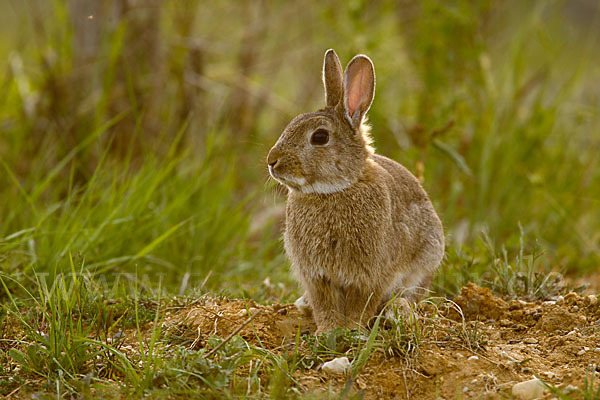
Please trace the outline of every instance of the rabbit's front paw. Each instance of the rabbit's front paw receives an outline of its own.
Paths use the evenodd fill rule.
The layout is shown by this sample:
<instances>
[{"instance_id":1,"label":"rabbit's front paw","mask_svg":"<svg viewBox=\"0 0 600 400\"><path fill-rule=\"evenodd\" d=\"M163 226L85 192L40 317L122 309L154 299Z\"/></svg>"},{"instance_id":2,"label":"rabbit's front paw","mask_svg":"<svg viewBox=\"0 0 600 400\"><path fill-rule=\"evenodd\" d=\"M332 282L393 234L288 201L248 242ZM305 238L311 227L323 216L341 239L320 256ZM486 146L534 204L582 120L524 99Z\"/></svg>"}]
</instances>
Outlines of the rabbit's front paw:
<instances>
[{"instance_id":1,"label":"rabbit's front paw","mask_svg":"<svg viewBox=\"0 0 600 400\"><path fill-rule=\"evenodd\" d=\"M304 294L294 302L294 305L300 313L307 316L312 314L312 309L306 294Z\"/></svg>"},{"instance_id":2,"label":"rabbit's front paw","mask_svg":"<svg viewBox=\"0 0 600 400\"><path fill-rule=\"evenodd\" d=\"M316 336L320 336L333 330L337 328L338 326L335 324L329 324L325 325L322 325L318 327L315 333Z\"/></svg>"}]
</instances>

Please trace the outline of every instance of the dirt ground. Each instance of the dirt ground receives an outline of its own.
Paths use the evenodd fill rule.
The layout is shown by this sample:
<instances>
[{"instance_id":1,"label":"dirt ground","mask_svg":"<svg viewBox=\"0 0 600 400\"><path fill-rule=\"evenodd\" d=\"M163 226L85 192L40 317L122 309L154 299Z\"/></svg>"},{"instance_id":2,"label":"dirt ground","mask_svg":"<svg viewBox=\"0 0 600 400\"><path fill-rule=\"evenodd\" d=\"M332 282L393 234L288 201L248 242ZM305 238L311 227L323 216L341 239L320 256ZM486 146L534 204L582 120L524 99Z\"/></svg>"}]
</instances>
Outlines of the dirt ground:
<instances>
[{"instance_id":1,"label":"dirt ground","mask_svg":"<svg viewBox=\"0 0 600 400\"><path fill-rule=\"evenodd\" d=\"M415 312L422 328L422 336L407 357L389 356L380 347L376 349L353 383L353 391L364 391L366 399L391 398L434 399L479 398L490 399L511 398L511 390L515 384L537 377L567 393L574 387L583 387L586 374L598 376L595 365L600 363L600 310L597 299L594 295L582 296L570 293L553 301L526 302L519 300L508 301L494 296L489 289L468 284L453 302L446 301L439 304L422 303ZM249 342L274 351L282 351L293 346L298 326L303 333L314 332L315 327L310 317L300 315L293 305L259 305L252 302L222 300L203 298L191 306L169 311L164 324L179 330L183 327L196 336L191 346L199 347L205 345L210 334L225 338L241 327L238 334ZM327 374L318 367L296 372L294 377L307 391L318 392L332 387L341 390L347 381L345 376ZM260 311L249 324L248 310L251 316ZM546 393L543 398L553 398L557 395Z\"/></svg>"}]
</instances>

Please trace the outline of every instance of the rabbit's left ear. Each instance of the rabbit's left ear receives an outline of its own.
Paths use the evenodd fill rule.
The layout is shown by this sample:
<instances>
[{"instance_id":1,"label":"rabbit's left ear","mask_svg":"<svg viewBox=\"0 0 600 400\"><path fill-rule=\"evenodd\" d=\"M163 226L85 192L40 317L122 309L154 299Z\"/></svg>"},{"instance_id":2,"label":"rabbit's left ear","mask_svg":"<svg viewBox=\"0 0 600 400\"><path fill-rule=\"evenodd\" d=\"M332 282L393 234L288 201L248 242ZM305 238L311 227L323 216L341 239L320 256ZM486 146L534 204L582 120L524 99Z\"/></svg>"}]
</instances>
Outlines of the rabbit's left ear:
<instances>
[{"instance_id":1,"label":"rabbit's left ear","mask_svg":"<svg viewBox=\"0 0 600 400\"><path fill-rule=\"evenodd\" d=\"M338 57L333 49L328 49L325 54L323 69L323 80L325 91L326 103L328 107L335 107L342 99L343 86L342 85L342 68Z\"/></svg>"},{"instance_id":2,"label":"rabbit's left ear","mask_svg":"<svg viewBox=\"0 0 600 400\"><path fill-rule=\"evenodd\" d=\"M373 100L375 87L375 76L373 63L366 55L356 55L349 63L346 68L344 75L344 100L345 110L353 126L358 127L361 123Z\"/></svg>"}]
</instances>

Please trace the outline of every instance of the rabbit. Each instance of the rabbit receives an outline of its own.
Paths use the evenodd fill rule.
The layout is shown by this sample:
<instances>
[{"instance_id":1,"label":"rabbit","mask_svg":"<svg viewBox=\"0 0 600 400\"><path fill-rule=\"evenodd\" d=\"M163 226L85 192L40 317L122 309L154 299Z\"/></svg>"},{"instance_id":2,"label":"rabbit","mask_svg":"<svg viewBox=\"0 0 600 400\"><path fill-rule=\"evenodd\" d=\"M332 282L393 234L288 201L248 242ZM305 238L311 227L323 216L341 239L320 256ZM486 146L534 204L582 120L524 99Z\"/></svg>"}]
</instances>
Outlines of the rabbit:
<instances>
[{"instance_id":1,"label":"rabbit","mask_svg":"<svg viewBox=\"0 0 600 400\"><path fill-rule=\"evenodd\" d=\"M366 55L356 55L343 71L335 50L331 49L325 53L323 71L326 107L315 112L299 115L289 123L267 156L268 169L271 177L288 188L284 237L284 248L291 262L292 271L305 293L296 303L297 307L312 311L319 335L338 327L359 328L382 309L387 302L401 295L403 300L418 301L425 293L444 255L444 236L442 224L419 180L399 163L375 153L365 116L374 98L375 74L372 61Z\"/></svg>"}]
</instances>

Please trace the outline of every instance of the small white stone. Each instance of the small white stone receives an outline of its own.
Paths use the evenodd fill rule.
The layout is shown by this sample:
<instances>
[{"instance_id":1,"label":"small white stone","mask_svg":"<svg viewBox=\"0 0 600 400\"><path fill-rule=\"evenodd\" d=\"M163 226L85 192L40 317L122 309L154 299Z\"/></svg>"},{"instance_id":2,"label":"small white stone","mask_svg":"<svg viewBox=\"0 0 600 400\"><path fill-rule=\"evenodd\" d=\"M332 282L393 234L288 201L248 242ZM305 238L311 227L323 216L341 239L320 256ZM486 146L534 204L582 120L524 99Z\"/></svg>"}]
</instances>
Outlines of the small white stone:
<instances>
[{"instance_id":1,"label":"small white stone","mask_svg":"<svg viewBox=\"0 0 600 400\"><path fill-rule=\"evenodd\" d=\"M245 309L243 309L239 311L235 314L235 316L242 317L246 316L247 314L247 310Z\"/></svg>"},{"instance_id":2,"label":"small white stone","mask_svg":"<svg viewBox=\"0 0 600 400\"><path fill-rule=\"evenodd\" d=\"M348 357L340 357L330 361L323 364L322 371L331 374L345 374L350 367L350 363Z\"/></svg>"},{"instance_id":3,"label":"small white stone","mask_svg":"<svg viewBox=\"0 0 600 400\"><path fill-rule=\"evenodd\" d=\"M560 305L560 304L564 303L564 297L562 296L558 296L556 300L556 304Z\"/></svg>"},{"instance_id":4,"label":"small white stone","mask_svg":"<svg viewBox=\"0 0 600 400\"><path fill-rule=\"evenodd\" d=\"M598 304L598 300L597 296L593 295L588 295L586 298L586 299L590 306L595 306Z\"/></svg>"},{"instance_id":5,"label":"small white stone","mask_svg":"<svg viewBox=\"0 0 600 400\"><path fill-rule=\"evenodd\" d=\"M556 375L554 372L550 371L546 371L539 373L549 379L553 379L557 376Z\"/></svg>"},{"instance_id":6,"label":"small white stone","mask_svg":"<svg viewBox=\"0 0 600 400\"><path fill-rule=\"evenodd\" d=\"M473 360L479 360L479 357L476 355L474 355L472 356L467 359L468 361Z\"/></svg>"},{"instance_id":7,"label":"small white stone","mask_svg":"<svg viewBox=\"0 0 600 400\"><path fill-rule=\"evenodd\" d=\"M537 379L533 379L515 384L512 388L512 395L519 400L533 400L542 396L545 389L545 387L542 382Z\"/></svg>"},{"instance_id":8,"label":"small white stone","mask_svg":"<svg viewBox=\"0 0 600 400\"><path fill-rule=\"evenodd\" d=\"M527 338L523 340L523 343L528 344L537 344L538 342L538 340L534 338L530 337L531 338Z\"/></svg>"},{"instance_id":9,"label":"small white stone","mask_svg":"<svg viewBox=\"0 0 600 400\"><path fill-rule=\"evenodd\" d=\"M463 392L464 393L465 393L469 391L469 388L465 386L465 388L464 386L462 390Z\"/></svg>"},{"instance_id":10,"label":"small white stone","mask_svg":"<svg viewBox=\"0 0 600 400\"><path fill-rule=\"evenodd\" d=\"M583 349L578 352L577 353L578 356L581 356L585 354L587 352L585 351L587 350Z\"/></svg>"}]
</instances>

